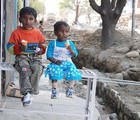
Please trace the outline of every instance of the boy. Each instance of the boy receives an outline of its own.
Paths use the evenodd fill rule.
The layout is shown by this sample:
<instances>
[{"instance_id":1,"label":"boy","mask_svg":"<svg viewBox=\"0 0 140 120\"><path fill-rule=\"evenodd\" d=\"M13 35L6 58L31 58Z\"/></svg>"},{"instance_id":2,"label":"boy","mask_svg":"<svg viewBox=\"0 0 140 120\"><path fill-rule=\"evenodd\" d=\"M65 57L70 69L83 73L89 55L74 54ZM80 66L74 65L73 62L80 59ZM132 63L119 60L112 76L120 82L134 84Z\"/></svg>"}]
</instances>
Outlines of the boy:
<instances>
[{"instance_id":1,"label":"boy","mask_svg":"<svg viewBox=\"0 0 140 120\"><path fill-rule=\"evenodd\" d=\"M66 80L70 81L69 87L67 88L66 93L66 97L72 98L73 96L73 89L75 82L75 80L79 80L81 79L81 75L79 71L74 64L71 59L71 57L76 57L78 54L77 50L74 44L71 40L67 39L67 38L69 31L70 27L69 26L66 22L62 21L59 21L54 24L54 33L57 37L57 39L50 42L48 46L47 53L46 55L48 60L51 62L48 66L45 73L47 76L47 74L49 75L49 79L52 80L52 91L51 98L53 99L57 99L59 95L58 94L58 88L57 81L61 80L65 77Z\"/></svg>"},{"instance_id":2,"label":"boy","mask_svg":"<svg viewBox=\"0 0 140 120\"><path fill-rule=\"evenodd\" d=\"M19 81L21 94L23 95L22 102L23 102L23 106L30 105L32 101L31 100L31 94L38 94L39 92L38 86L39 80L41 76L43 71L43 67L41 61L41 55L45 53L46 48L44 42L45 44L45 39L40 31L35 28L34 25L36 22L37 13L35 9L30 7L25 7L20 10L20 14L19 21L22 25L12 32L8 43L7 44L7 50L13 55L15 55L15 67L16 69L19 73Z\"/></svg>"}]
</instances>

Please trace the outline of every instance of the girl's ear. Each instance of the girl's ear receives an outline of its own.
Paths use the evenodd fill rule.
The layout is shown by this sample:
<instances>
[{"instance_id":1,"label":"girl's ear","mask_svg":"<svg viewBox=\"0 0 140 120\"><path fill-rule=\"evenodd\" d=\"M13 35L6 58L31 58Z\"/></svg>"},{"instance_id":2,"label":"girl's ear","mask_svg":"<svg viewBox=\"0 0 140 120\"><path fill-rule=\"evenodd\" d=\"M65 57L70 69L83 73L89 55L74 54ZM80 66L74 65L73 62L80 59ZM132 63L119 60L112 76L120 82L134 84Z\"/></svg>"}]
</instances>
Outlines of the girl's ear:
<instances>
[{"instance_id":1,"label":"girl's ear","mask_svg":"<svg viewBox=\"0 0 140 120\"><path fill-rule=\"evenodd\" d=\"M57 36L57 32L55 31L54 30L54 35Z\"/></svg>"}]
</instances>

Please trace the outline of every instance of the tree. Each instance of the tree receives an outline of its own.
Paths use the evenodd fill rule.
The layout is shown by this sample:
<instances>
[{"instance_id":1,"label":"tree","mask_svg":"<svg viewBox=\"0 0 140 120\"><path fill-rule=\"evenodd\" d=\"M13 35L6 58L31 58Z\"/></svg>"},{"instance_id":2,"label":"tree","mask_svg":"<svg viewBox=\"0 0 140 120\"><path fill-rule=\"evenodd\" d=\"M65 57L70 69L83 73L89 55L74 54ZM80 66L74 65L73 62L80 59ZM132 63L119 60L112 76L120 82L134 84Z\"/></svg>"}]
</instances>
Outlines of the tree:
<instances>
[{"instance_id":1,"label":"tree","mask_svg":"<svg viewBox=\"0 0 140 120\"><path fill-rule=\"evenodd\" d=\"M44 7L45 9L44 3L39 0L30 0L30 6L36 9L37 13L40 14L38 13L43 14L44 14Z\"/></svg>"},{"instance_id":2,"label":"tree","mask_svg":"<svg viewBox=\"0 0 140 120\"><path fill-rule=\"evenodd\" d=\"M98 13L99 13L102 19L102 28L101 45L102 49L106 49L112 46L114 43L115 28L120 16L121 16L121 14L125 5L126 5L127 0L101 0L101 5L99 6L96 2L95 0L89 0L90 4L91 7Z\"/></svg>"},{"instance_id":3,"label":"tree","mask_svg":"<svg viewBox=\"0 0 140 120\"><path fill-rule=\"evenodd\" d=\"M63 0L60 4L59 3L60 9L64 9L64 12L62 13L66 12L67 9L69 13L71 9L73 13L74 11L75 13L75 18L74 23L77 24L78 23L78 19L80 15L85 15L83 14L87 15L87 17L90 24L91 19L90 16L91 12L93 12L92 8L89 6L89 1L87 0Z\"/></svg>"},{"instance_id":4,"label":"tree","mask_svg":"<svg viewBox=\"0 0 140 120\"><path fill-rule=\"evenodd\" d=\"M30 5L28 5L36 9L36 10L38 14L41 13L39 14L44 14L44 7L45 9L44 3L38 0L30 0ZM23 0L18 0L17 8L19 12L20 10L23 6Z\"/></svg>"}]
</instances>

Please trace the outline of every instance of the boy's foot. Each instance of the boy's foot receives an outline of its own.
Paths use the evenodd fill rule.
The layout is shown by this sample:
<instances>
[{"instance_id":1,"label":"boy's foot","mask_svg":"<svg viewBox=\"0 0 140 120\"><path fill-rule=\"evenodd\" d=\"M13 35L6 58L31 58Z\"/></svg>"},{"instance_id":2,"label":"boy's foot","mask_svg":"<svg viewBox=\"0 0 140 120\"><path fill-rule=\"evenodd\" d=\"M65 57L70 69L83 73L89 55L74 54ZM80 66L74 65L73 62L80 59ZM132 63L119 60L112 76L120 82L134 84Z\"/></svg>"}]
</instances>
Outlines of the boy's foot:
<instances>
[{"instance_id":1,"label":"boy's foot","mask_svg":"<svg viewBox=\"0 0 140 120\"><path fill-rule=\"evenodd\" d=\"M74 92L73 88L68 88L66 91L66 97L73 98L73 92Z\"/></svg>"},{"instance_id":2,"label":"boy's foot","mask_svg":"<svg viewBox=\"0 0 140 120\"><path fill-rule=\"evenodd\" d=\"M39 90L33 90L31 93L31 94L38 95L39 94Z\"/></svg>"},{"instance_id":3,"label":"boy's foot","mask_svg":"<svg viewBox=\"0 0 140 120\"><path fill-rule=\"evenodd\" d=\"M22 100L23 106L27 106L31 104L32 103L31 99L31 95L32 94L28 93L27 94L23 96Z\"/></svg>"},{"instance_id":4,"label":"boy's foot","mask_svg":"<svg viewBox=\"0 0 140 120\"><path fill-rule=\"evenodd\" d=\"M57 92L56 88L53 88L52 90L51 99L58 99L58 90Z\"/></svg>"}]
</instances>

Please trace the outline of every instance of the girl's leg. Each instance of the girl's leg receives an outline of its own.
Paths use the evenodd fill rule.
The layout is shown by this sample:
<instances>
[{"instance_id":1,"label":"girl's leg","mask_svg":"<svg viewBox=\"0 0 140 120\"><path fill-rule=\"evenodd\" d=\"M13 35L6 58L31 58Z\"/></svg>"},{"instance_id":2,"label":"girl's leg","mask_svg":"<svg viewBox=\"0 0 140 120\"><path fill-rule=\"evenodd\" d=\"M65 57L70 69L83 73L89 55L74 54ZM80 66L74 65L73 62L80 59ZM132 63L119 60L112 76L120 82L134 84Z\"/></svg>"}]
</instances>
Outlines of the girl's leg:
<instances>
[{"instance_id":1,"label":"girl's leg","mask_svg":"<svg viewBox=\"0 0 140 120\"><path fill-rule=\"evenodd\" d=\"M51 99L58 99L58 90L57 92L58 85L57 80L52 80L52 90Z\"/></svg>"},{"instance_id":2,"label":"girl's leg","mask_svg":"<svg viewBox=\"0 0 140 120\"><path fill-rule=\"evenodd\" d=\"M71 80L69 84L69 88L73 88L75 84L75 80Z\"/></svg>"},{"instance_id":3,"label":"girl's leg","mask_svg":"<svg viewBox=\"0 0 140 120\"><path fill-rule=\"evenodd\" d=\"M58 85L57 80L52 80L52 88L53 88L57 89L58 87Z\"/></svg>"},{"instance_id":4,"label":"girl's leg","mask_svg":"<svg viewBox=\"0 0 140 120\"><path fill-rule=\"evenodd\" d=\"M69 86L66 91L66 97L73 98L73 94L74 90L73 87L74 89L75 80L70 80L69 85Z\"/></svg>"}]
</instances>

